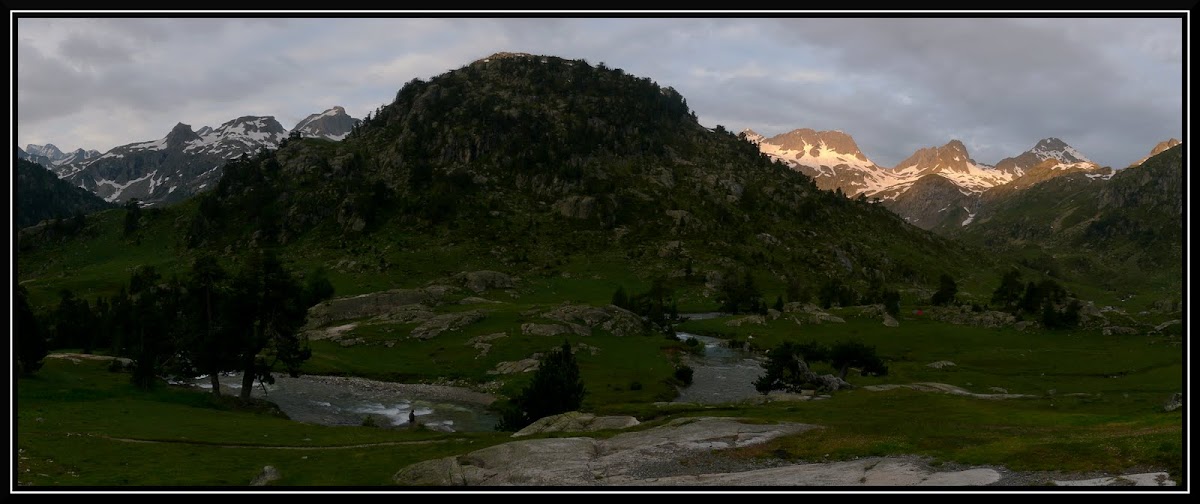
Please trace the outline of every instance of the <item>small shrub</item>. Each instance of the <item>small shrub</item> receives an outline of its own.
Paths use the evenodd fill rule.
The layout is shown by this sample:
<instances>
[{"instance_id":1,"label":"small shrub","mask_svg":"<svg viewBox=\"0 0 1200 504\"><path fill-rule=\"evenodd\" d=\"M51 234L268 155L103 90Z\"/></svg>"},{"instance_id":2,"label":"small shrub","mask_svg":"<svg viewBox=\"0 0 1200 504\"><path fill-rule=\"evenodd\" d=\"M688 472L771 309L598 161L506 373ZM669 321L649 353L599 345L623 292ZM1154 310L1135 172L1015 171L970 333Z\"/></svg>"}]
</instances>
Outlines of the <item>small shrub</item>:
<instances>
[{"instance_id":1,"label":"small shrub","mask_svg":"<svg viewBox=\"0 0 1200 504\"><path fill-rule=\"evenodd\" d=\"M631 391L641 390L643 387L641 383L637 381L634 381L630 383L629 388Z\"/></svg>"},{"instance_id":2,"label":"small shrub","mask_svg":"<svg viewBox=\"0 0 1200 504\"><path fill-rule=\"evenodd\" d=\"M693 382L694 370L689 366L685 365L681 365L675 369L674 376L686 386L690 386Z\"/></svg>"}]
</instances>

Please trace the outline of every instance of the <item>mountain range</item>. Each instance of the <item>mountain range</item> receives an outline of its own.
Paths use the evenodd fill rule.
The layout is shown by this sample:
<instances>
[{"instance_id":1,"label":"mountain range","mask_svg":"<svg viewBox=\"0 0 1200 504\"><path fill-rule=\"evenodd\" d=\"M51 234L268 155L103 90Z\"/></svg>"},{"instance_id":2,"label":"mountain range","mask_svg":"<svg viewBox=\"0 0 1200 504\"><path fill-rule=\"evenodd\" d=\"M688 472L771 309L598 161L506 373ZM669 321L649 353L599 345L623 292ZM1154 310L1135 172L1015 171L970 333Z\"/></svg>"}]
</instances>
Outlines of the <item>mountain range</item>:
<instances>
[{"instance_id":1,"label":"mountain range","mask_svg":"<svg viewBox=\"0 0 1200 504\"><path fill-rule=\"evenodd\" d=\"M118 146L102 154L97 151L80 149L66 155L51 143L43 146L31 144L24 149L17 148L18 158L41 164L72 185L83 188L110 202L123 202L136 198L145 205L152 206L179 201L215 185L221 175L221 168L228 160L265 149L275 149L289 136L324 139L337 141L345 138L362 120L350 117L341 106L337 106L317 114L312 114L300 121L289 131L272 116L242 116L226 122L215 128L207 126L194 130L189 124L177 123L163 138Z\"/></svg>"},{"instance_id":2,"label":"mountain range","mask_svg":"<svg viewBox=\"0 0 1200 504\"><path fill-rule=\"evenodd\" d=\"M767 138L751 130L743 131L743 137L758 146L761 152L813 178L818 187L832 191L839 191L848 196L875 199L916 226L937 231L970 225L981 206L1050 179L1076 173L1083 173L1090 179L1106 179L1113 176L1114 169L1100 166L1060 139L1051 137L1040 140L1030 149L1018 155L1002 159L994 166L974 161L962 141L952 140L942 146L922 148L892 168L882 167L871 161L859 148L851 136L841 131L816 131L804 128ZM1152 150L1151 156L1179 143L1173 139L1161 143Z\"/></svg>"},{"instance_id":3,"label":"mountain range","mask_svg":"<svg viewBox=\"0 0 1200 504\"><path fill-rule=\"evenodd\" d=\"M768 138L746 129L741 136L769 158L808 176L817 188L843 193L846 197L876 202L915 226L950 236L970 236L977 241L993 243L997 225L1019 210L1022 193L1052 179L1101 185L1117 172L1098 165L1059 138L1044 138L1025 152L989 165L974 160L961 140L920 149L893 167L881 167L862 152L852 137L844 132L799 129ZM81 149L65 154L53 145L17 147L18 157L41 163L71 184L86 189L112 203L137 199L148 205L171 203L217 187L227 163L244 168L246 162L262 167L261 153L282 148L289 138L343 141L363 124L337 106L302 119L289 131L270 116L245 116L197 130L182 122L160 139L120 146L103 153ZM398 181L407 181L409 191L419 188L444 193L448 182L462 189L489 184L508 173L480 173L478 159L488 153L501 160L524 159L531 154L500 146L512 140L499 137L491 130L507 126L541 107L507 108L507 112L482 123L471 114L453 117L469 136L424 138L426 128L447 121L441 108L429 109L429 103L451 108L441 97L444 90L431 94L404 111L405 125L381 124L379 115L367 134L374 139L336 157L320 156L346 179L338 183L373 185L374 196L326 201L336 212L337 225L361 230L380 220L383 195L396 193ZM564 216L596 220L612 225L629 202L551 191L559 196L547 203ZM623 131L650 149L651 138L642 138L651 127L626 115L584 127L559 121L557 133L566 142L587 142ZM410 193L423 206L422 218L437 220L439 213L456 214L453 202ZM736 192L726 198L755 200L753 187L771 183L722 178L719 171L709 174ZM500 55L480 60L457 72L469 73L478 68L536 57L525 55ZM548 167L574 157L554 154L552 150L530 159L531 165ZM543 175L520 175L513 183L545 191ZM578 159L554 170L567 169L565 183L589 169ZM1136 166L1180 143L1173 139L1156 145ZM484 108L514 96L484 93L477 96ZM395 180L380 173L359 181L368 165L387 171L399 169ZM453 177L433 187L438 167L457 177L472 177L469 183ZM327 217L291 208L289 215L309 215L302 222L324 221ZM381 132L400 128L405 132L396 143L381 138ZM654 179L655 184L678 182L677 168ZM528 136L532 146L537 133L512 125L513 134ZM606 188L616 176L609 174L588 182ZM542 58L543 65L577 65L554 58ZM280 222L285 235L301 232L306 223L288 231L289 223ZM227 184L248 184L245 173L238 173ZM288 156L271 156L279 166L291 166ZM681 216L703 214L698 210L672 209ZM980 222L989 222L979 233L964 232ZM359 188L344 187L340 192L358 194ZM1019 237L1024 231L1005 228L1005 232ZM382 157L367 153L375 151L393 153ZM225 200L228 188L214 196ZM676 216L677 225L690 219ZM410 86L396 95L400 101ZM653 191L641 190L638 199Z\"/></svg>"}]
</instances>

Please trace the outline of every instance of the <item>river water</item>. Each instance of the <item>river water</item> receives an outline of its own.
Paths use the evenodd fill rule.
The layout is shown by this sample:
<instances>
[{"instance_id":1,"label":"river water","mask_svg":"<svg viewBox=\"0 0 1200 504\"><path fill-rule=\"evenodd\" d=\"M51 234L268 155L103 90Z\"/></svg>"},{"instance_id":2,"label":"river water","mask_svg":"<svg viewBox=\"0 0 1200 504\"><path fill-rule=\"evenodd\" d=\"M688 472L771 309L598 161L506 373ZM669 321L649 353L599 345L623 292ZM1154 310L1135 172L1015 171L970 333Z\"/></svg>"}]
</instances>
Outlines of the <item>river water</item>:
<instances>
[{"instance_id":1,"label":"river water","mask_svg":"<svg viewBox=\"0 0 1200 504\"><path fill-rule=\"evenodd\" d=\"M701 356L687 354L684 359L685 363L693 368L693 384L680 389L680 394L674 402L685 402L711 404L739 401L759 395L752 382L764 373L759 360L745 350L728 348L723 339L682 332L677 332L677 337L683 341L693 337L705 346L705 354Z\"/></svg>"},{"instance_id":2,"label":"river water","mask_svg":"<svg viewBox=\"0 0 1200 504\"><path fill-rule=\"evenodd\" d=\"M256 383L250 396L274 402L292 420L307 423L337 426L361 426L368 417L377 427L408 427L410 412L414 414L417 423L432 429L452 432L493 430L499 418L485 408L494 399L488 395L454 387L416 384L401 384L357 378L303 375L295 378L277 375L273 384ZM240 394L241 376L229 376L222 379L222 394ZM195 387L211 390L211 384L207 376L186 382Z\"/></svg>"},{"instance_id":3,"label":"river water","mask_svg":"<svg viewBox=\"0 0 1200 504\"><path fill-rule=\"evenodd\" d=\"M454 432L493 431L499 418L486 407L495 399L488 395L461 388L431 385L391 383L360 378L305 375L296 378L278 375L274 384L264 385L257 381L250 396L274 402L293 421L332 426L360 426L368 416L376 426L390 428L408 427L410 411L418 423L432 429ZM685 355L684 362L694 369L692 385L682 388L675 401L710 404L738 401L758 395L752 383L763 373L760 361L748 352L728 348L720 338L677 332L678 339L695 338L705 346L705 356ZM235 395L240 393L241 375L222 376L222 394ZM208 376L174 383L211 390ZM684 316L696 320L718 317L723 313L697 313Z\"/></svg>"}]
</instances>

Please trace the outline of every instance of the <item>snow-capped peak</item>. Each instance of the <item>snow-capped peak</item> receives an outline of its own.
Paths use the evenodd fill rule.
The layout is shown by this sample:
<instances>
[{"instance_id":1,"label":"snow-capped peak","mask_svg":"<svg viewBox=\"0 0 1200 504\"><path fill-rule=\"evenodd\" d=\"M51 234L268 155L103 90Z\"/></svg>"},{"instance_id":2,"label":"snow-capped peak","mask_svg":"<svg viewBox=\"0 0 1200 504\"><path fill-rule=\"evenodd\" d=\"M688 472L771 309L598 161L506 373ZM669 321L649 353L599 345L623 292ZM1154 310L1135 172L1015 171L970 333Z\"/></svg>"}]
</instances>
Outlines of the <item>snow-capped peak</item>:
<instances>
[{"instance_id":1,"label":"snow-capped peak","mask_svg":"<svg viewBox=\"0 0 1200 504\"><path fill-rule=\"evenodd\" d=\"M44 145L28 144L25 150L29 156L43 156L52 160L56 160L66 156L63 152L53 144L48 143Z\"/></svg>"},{"instance_id":2,"label":"snow-capped peak","mask_svg":"<svg viewBox=\"0 0 1200 504\"><path fill-rule=\"evenodd\" d=\"M1051 137L1039 141L1030 152L1036 155L1039 159L1044 160L1052 158L1065 163L1091 163L1091 161L1085 157L1078 151L1058 138Z\"/></svg>"},{"instance_id":3,"label":"snow-capped peak","mask_svg":"<svg viewBox=\"0 0 1200 504\"><path fill-rule=\"evenodd\" d=\"M343 107L335 106L317 114L311 114L297 123L291 131L305 137L324 138L334 140L340 140L346 137L360 121L349 116Z\"/></svg>"},{"instance_id":4,"label":"snow-capped peak","mask_svg":"<svg viewBox=\"0 0 1200 504\"><path fill-rule=\"evenodd\" d=\"M766 138L751 129L748 128L742 131L743 134L747 140L755 144L760 143Z\"/></svg>"}]
</instances>

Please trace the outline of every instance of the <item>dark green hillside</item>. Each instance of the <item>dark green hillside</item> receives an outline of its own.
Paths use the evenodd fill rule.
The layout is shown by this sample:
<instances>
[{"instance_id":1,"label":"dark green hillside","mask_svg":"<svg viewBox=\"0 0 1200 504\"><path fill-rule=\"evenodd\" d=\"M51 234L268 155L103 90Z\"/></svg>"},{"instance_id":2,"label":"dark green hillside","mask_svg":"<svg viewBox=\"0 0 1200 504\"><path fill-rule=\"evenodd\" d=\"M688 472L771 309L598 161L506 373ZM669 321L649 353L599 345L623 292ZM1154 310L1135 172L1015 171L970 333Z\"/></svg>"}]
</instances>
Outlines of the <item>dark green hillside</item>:
<instances>
[{"instance_id":1,"label":"dark green hillside","mask_svg":"<svg viewBox=\"0 0 1200 504\"><path fill-rule=\"evenodd\" d=\"M962 229L960 236L967 241L998 250L1016 251L1034 256L1044 270L1098 285L1108 290L1157 286L1177 294L1182 285L1183 235L1182 146L1178 146L1150 158L1142 165L1117 171L1111 179L1091 178L1081 172L1044 181L1023 191L988 193L975 223Z\"/></svg>"},{"instance_id":2,"label":"dark green hillside","mask_svg":"<svg viewBox=\"0 0 1200 504\"><path fill-rule=\"evenodd\" d=\"M719 274L749 267L772 298L792 279L815 289L830 276L858 285L932 286L941 273L963 274L975 268L952 242L908 225L882 207L816 189L809 178L771 162L751 144L719 127L712 131L699 125L682 96L668 87L609 68L551 57L501 54L433 78L408 82L398 93L395 102L375 112L343 142L293 138L275 151L230 162L217 189L175 212L173 235L155 240L186 243L185 255L204 248L232 254L253 247L283 247L286 256L334 269L340 294L407 285L474 268L555 278L571 267L590 278L642 282L661 275L683 292L699 292ZM587 297L590 302L607 301L616 283Z\"/></svg>"},{"instance_id":3,"label":"dark green hillside","mask_svg":"<svg viewBox=\"0 0 1200 504\"><path fill-rule=\"evenodd\" d=\"M114 206L85 190L60 179L41 165L23 160L17 160L15 195L16 203L15 213L16 227L22 228L34 225L44 220L69 219L78 214L85 214Z\"/></svg>"}]
</instances>

